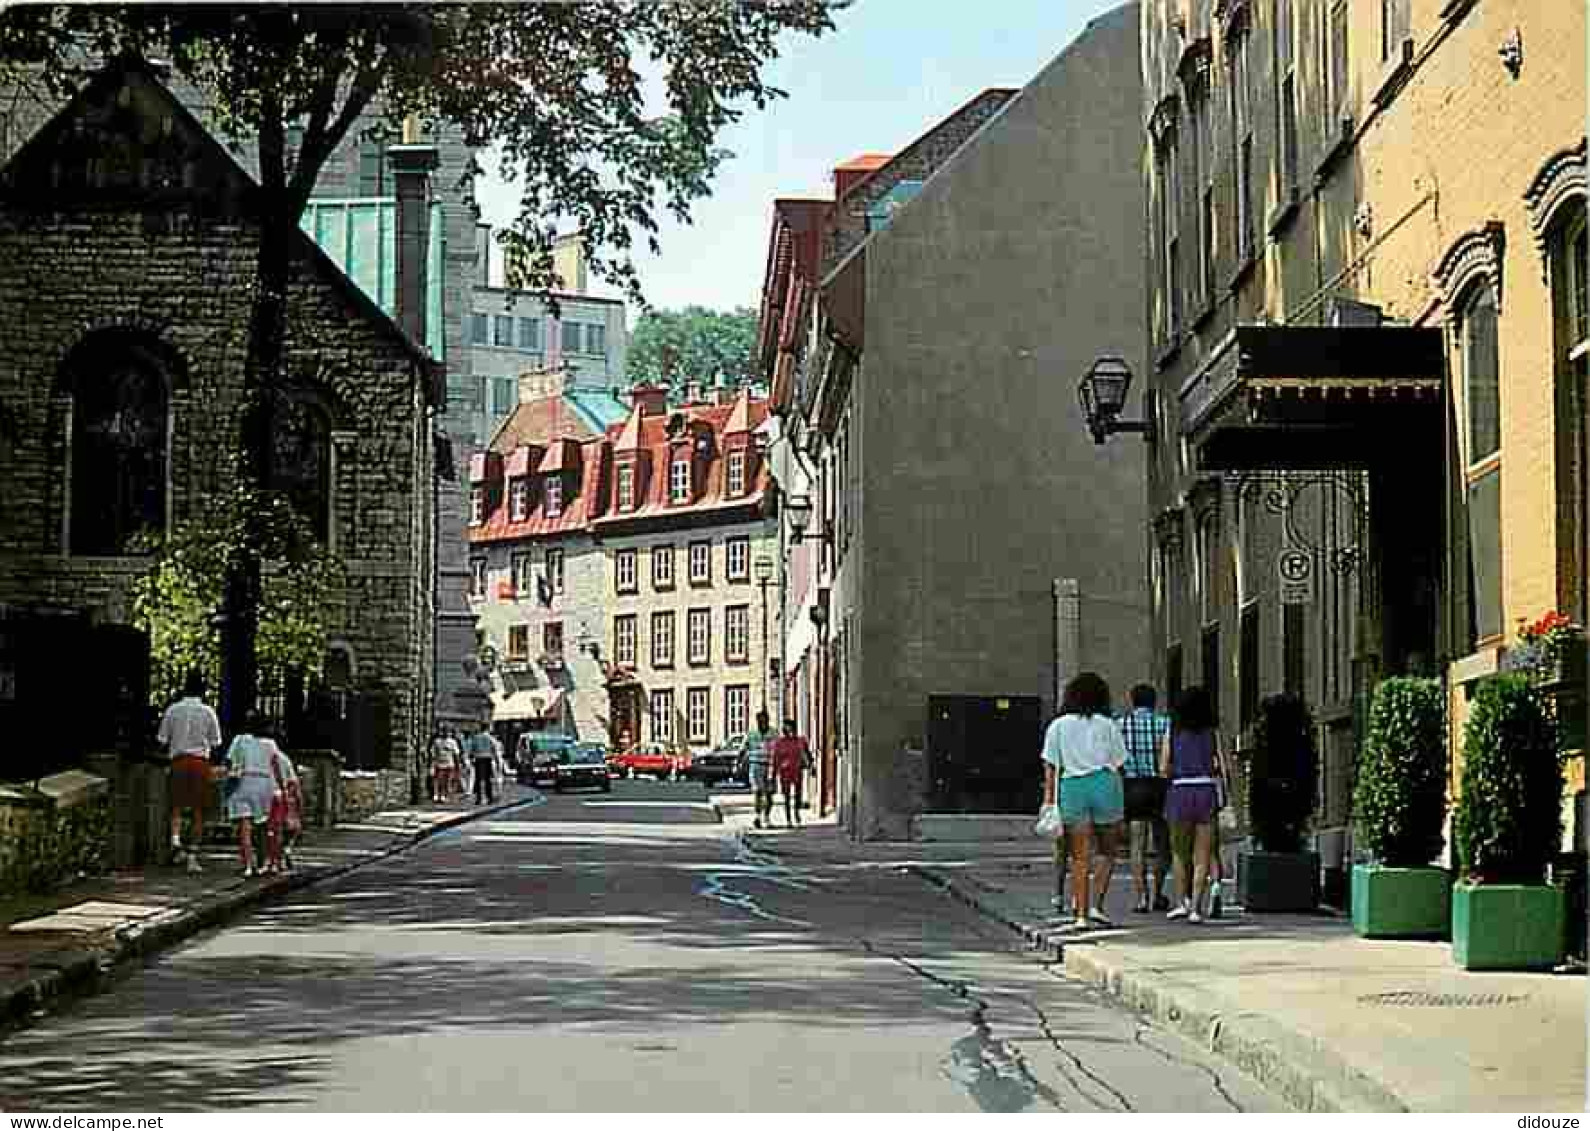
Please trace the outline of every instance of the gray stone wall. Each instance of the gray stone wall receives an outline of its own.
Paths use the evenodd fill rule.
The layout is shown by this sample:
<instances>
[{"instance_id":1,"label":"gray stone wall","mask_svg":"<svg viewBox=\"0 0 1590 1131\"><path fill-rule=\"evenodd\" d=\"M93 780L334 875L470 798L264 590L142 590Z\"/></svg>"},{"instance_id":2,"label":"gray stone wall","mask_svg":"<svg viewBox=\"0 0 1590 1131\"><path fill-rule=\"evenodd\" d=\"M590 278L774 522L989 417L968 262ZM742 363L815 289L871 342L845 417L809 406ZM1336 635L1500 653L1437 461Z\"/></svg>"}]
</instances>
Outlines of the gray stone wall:
<instances>
[{"instance_id":1,"label":"gray stone wall","mask_svg":"<svg viewBox=\"0 0 1590 1131\"><path fill-rule=\"evenodd\" d=\"M864 598L854 610L858 759L851 759L841 793L854 797L853 827L863 837L903 837L924 800L922 773L903 751L923 746L927 695L1036 695L1052 710L1055 673L1053 579L1077 578L1092 622L1082 660L1123 689L1148 671L1143 443L1131 436L1097 448L1085 432L1076 403L1076 381L1098 353L1119 352L1143 372L1144 246L1140 146L1137 8L1130 5L1099 18L936 175L868 248L866 355L855 388L860 517L852 558Z\"/></svg>"},{"instance_id":2,"label":"gray stone wall","mask_svg":"<svg viewBox=\"0 0 1590 1131\"><path fill-rule=\"evenodd\" d=\"M0 578L0 601L89 608L108 621L128 619L127 586L148 563L135 558L80 558L65 554L70 405L55 389L62 358L93 328L131 324L156 336L186 361L171 398L169 514L179 522L225 482L226 460L234 445L257 228L244 220L228 220L168 233L135 212L26 214L0 212L0 398L16 417L16 436L0 447L0 476L9 486L0 516L0 553L8 563ZM362 686L392 695L394 767L408 767L416 746L426 601L413 582L423 564L414 515L426 505L417 485L428 476L429 449L417 424L422 409L414 361L391 334L301 259L295 264L290 292L287 373L328 393L345 415L334 438L333 547L346 569L345 583L327 610L333 636L348 641L359 658Z\"/></svg>"}]
</instances>

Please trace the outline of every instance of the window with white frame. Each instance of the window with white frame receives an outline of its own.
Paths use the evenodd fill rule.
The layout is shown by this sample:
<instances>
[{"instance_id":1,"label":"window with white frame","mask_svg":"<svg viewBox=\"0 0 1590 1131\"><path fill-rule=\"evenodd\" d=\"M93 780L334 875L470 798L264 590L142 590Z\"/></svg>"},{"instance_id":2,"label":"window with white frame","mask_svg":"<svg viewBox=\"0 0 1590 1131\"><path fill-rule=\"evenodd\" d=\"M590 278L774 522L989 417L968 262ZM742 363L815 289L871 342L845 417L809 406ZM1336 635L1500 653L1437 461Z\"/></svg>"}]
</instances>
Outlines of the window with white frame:
<instances>
[{"instance_id":1,"label":"window with white frame","mask_svg":"<svg viewBox=\"0 0 1590 1131\"><path fill-rule=\"evenodd\" d=\"M548 548L545 555L546 574L551 591L556 594L560 594L564 591L565 561L565 551L561 548Z\"/></svg>"},{"instance_id":2,"label":"window with white frame","mask_svg":"<svg viewBox=\"0 0 1590 1131\"><path fill-rule=\"evenodd\" d=\"M1245 261L1255 254L1254 198L1252 181L1253 131L1250 42L1251 36L1245 23L1236 26L1227 46L1229 73L1229 102L1232 148L1234 246L1239 262Z\"/></svg>"},{"instance_id":3,"label":"window with white frame","mask_svg":"<svg viewBox=\"0 0 1590 1131\"><path fill-rule=\"evenodd\" d=\"M529 552L517 552L511 555L511 569L513 586L516 593L522 595L530 593L533 577L533 554Z\"/></svg>"},{"instance_id":4,"label":"window with white frame","mask_svg":"<svg viewBox=\"0 0 1590 1131\"><path fill-rule=\"evenodd\" d=\"M547 476L545 486L545 514L549 517L555 517L561 515L563 508L563 481L560 473L554 473Z\"/></svg>"},{"instance_id":5,"label":"window with white frame","mask_svg":"<svg viewBox=\"0 0 1590 1131\"><path fill-rule=\"evenodd\" d=\"M486 593L486 581L487 571L485 558L472 558L470 563L471 575L470 593L473 598L483 598Z\"/></svg>"},{"instance_id":6,"label":"window with white frame","mask_svg":"<svg viewBox=\"0 0 1590 1131\"><path fill-rule=\"evenodd\" d=\"M694 745L706 745L710 743L710 688L696 687L687 690L687 714L688 741Z\"/></svg>"},{"instance_id":7,"label":"window with white frame","mask_svg":"<svg viewBox=\"0 0 1590 1131\"><path fill-rule=\"evenodd\" d=\"M552 659L561 659L563 655L564 643L563 624L557 620L543 624L543 654Z\"/></svg>"},{"instance_id":8,"label":"window with white frame","mask_svg":"<svg viewBox=\"0 0 1590 1131\"><path fill-rule=\"evenodd\" d=\"M731 663L745 663L749 661L749 605L737 605L725 607L725 659Z\"/></svg>"},{"instance_id":9,"label":"window with white frame","mask_svg":"<svg viewBox=\"0 0 1590 1131\"><path fill-rule=\"evenodd\" d=\"M1329 149L1340 136L1342 121L1348 116L1350 108L1349 97L1350 68L1349 47L1351 22L1349 0L1332 0L1329 16L1327 48L1327 107L1325 147Z\"/></svg>"},{"instance_id":10,"label":"window with white frame","mask_svg":"<svg viewBox=\"0 0 1590 1131\"><path fill-rule=\"evenodd\" d=\"M739 450L729 452L727 461L726 486L727 494L736 497L744 494L746 489L746 452Z\"/></svg>"},{"instance_id":11,"label":"window with white frame","mask_svg":"<svg viewBox=\"0 0 1590 1131\"><path fill-rule=\"evenodd\" d=\"M675 740L674 723L675 725L673 695L672 690L654 690L651 694L651 713L652 737L654 742L663 745L672 745Z\"/></svg>"},{"instance_id":12,"label":"window with white frame","mask_svg":"<svg viewBox=\"0 0 1590 1131\"><path fill-rule=\"evenodd\" d=\"M637 646L637 616L633 614L625 614L614 617L614 630L613 651L615 664L633 667L636 662Z\"/></svg>"},{"instance_id":13,"label":"window with white frame","mask_svg":"<svg viewBox=\"0 0 1590 1131\"><path fill-rule=\"evenodd\" d=\"M672 460L670 468L670 501L674 504L685 504L690 503L692 490L691 459L688 456Z\"/></svg>"},{"instance_id":14,"label":"window with white frame","mask_svg":"<svg viewBox=\"0 0 1590 1131\"><path fill-rule=\"evenodd\" d=\"M726 578L732 582L750 581L749 550L749 537L734 537L726 540Z\"/></svg>"},{"instance_id":15,"label":"window with white frame","mask_svg":"<svg viewBox=\"0 0 1590 1131\"><path fill-rule=\"evenodd\" d=\"M529 496L528 481L525 477L517 477L512 481L510 489L510 517L512 521L522 521L528 516L528 500Z\"/></svg>"},{"instance_id":16,"label":"window with white frame","mask_svg":"<svg viewBox=\"0 0 1590 1131\"><path fill-rule=\"evenodd\" d=\"M725 719L726 737L737 738L747 733L749 727L750 685L732 685L725 688Z\"/></svg>"},{"instance_id":17,"label":"window with white frame","mask_svg":"<svg viewBox=\"0 0 1590 1131\"><path fill-rule=\"evenodd\" d=\"M689 545L689 580L692 585L710 585L712 578L711 542L694 542Z\"/></svg>"},{"instance_id":18,"label":"window with white frame","mask_svg":"<svg viewBox=\"0 0 1590 1131\"><path fill-rule=\"evenodd\" d=\"M658 668L670 668L674 666L675 648L675 617L672 610L653 612L651 621L652 666Z\"/></svg>"},{"instance_id":19,"label":"window with white frame","mask_svg":"<svg viewBox=\"0 0 1590 1131\"><path fill-rule=\"evenodd\" d=\"M675 555L674 546L669 543L652 547L652 580L653 588L659 590L672 590L675 584Z\"/></svg>"},{"instance_id":20,"label":"window with white frame","mask_svg":"<svg viewBox=\"0 0 1590 1131\"><path fill-rule=\"evenodd\" d=\"M617 506L620 511L632 510L635 506L635 491L636 475L635 468L631 465L626 464L617 469Z\"/></svg>"},{"instance_id":21,"label":"window with white frame","mask_svg":"<svg viewBox=\"0 0 1590 1131\"><path fill-rule=\"evenodd\" d=\"M485 520L485 486L476 485L471 489L471 525L482 525Z\"/></svg>"},{"instance_id":22,"label":"window with white frame","mask_svg":"<svg viewBox=\"0 0 1590 1131\"><path fill-rule=\"evenodd\" d=\"M688 662L693 665L706 665L711 663L711 610L707 608L694 608L689 610L687 616Z\"/></svg>"},{"instance_id":23,"label":"window with white frame","mask_svg":"<svg viewBox=\"0 0 1590 1131\"><path fill-rule=\"evenodd\" d=\"M633 548L615 550L615 591L621 594L632 593L638 591L637 568L637 550Z\"/></svg>"},{"instance_id":24,"label":"window with white frame","mask_svg":"<svg viewBox=\"0 0 1590 1131\"><path fill-rule=\"evenodd\" d=\"M529 659L529 626L524 624L518 624L509 626L507 641L507 654L510 659L517 660Z\"/></svg>"}]
</instances>

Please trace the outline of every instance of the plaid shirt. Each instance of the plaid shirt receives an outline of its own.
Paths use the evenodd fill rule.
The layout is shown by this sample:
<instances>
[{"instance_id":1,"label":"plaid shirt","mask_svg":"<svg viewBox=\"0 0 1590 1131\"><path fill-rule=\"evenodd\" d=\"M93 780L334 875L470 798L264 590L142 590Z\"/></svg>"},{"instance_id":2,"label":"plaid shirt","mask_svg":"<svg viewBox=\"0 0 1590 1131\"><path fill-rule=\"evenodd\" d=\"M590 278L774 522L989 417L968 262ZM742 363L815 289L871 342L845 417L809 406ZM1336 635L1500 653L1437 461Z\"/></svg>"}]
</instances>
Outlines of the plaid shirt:
<instances>
[{"instance_id":1,"label":"plaid shirt","mask_svg":"<svg viewBox=\"0 0 1590 1131\"><path fill-rule=\"evenodd\" d=\"M1125 777L1159 777L1158 762L1161 743L1169 731L1170 722L1168 717L1145 708L1135 708L1117 720L1129 756L1122 771Z\"/></svg>"}]
</instances>

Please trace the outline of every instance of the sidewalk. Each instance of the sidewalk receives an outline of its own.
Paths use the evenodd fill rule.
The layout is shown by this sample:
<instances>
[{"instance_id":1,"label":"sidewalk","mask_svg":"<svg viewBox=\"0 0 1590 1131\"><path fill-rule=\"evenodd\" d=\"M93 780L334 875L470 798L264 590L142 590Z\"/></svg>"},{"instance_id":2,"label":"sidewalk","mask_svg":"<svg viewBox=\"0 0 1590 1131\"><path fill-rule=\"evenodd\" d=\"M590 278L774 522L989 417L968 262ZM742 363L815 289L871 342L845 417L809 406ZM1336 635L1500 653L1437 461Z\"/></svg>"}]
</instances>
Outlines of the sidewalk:
<instances>
[{"instance_id":1,"label":"sidewalk","mask_svg":"<svg viewBox=\"0 0 1590 1131\"><path fill-rule=\"evenodd\" d=\"M83 879L45 895L20 897L0 903L0 1036L11 1026L37 1017L61 997L94 991L122 965L151 955L269 900L349 872L395 854L442 830L528 802L539 795L512 785L498 804L480 808L432 804L383 812L329 829L306 829L294 854L295 870L285 875L242 880L235 845L206 845L201 854L203 873L189 874L179 867L157 867Z\"/></svg>"},{"instance_id":2,"label":"sidewalk","mask_svg":"<svg viewBox=\"0 0 1590 1131\"><path fill-rule=\"evenodd\" d=\"M888 862L906 868L1060 958L1067 976L1083 981L1226 1057L1300 1111L1504 1111L1579 1112L1586 1108L1586 980L1581 974L1467 973L1454 966L1447 943L1359 940L1346 919L1331 916L1247 915L1229 907L1225 919L1195 926L1131 912L1131 879L1118 871L1107 903L1116 928L1072 932L1051 906L1055 874L1047 852L1033 841L978 844L850 844L831 823L793 831L753 832L740 814L724 815L759 850L798 863Z\"/></svg>"}]
</instances>

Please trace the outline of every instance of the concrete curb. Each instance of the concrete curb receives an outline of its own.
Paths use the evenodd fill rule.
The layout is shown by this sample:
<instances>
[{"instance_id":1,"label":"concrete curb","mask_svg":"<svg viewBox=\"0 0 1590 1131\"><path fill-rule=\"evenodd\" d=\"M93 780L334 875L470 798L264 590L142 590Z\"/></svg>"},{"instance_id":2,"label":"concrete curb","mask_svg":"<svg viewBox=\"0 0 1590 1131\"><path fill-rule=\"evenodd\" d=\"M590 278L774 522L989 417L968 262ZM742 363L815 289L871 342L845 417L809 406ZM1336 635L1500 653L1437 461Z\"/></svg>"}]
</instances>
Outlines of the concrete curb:
<instances>
[{"instance_id":1,"label":"concrete curb","mask_svg":"<svg viewBox=\"0 0 1590 1131\"><path fill-rule=\"evenodd\" d=\"M1048 932L1012 917L968 883L929 867L911 865L905 870L940 888L958 901L1014 931L1032 947L1061 961L1064 975L1107 994L1138 1013L1191 1040L1232 1063L1301 1112L1409 1112L1409 1106L1378 1081L1352 1065L1318 1039L1279 1024L1261 1013L1243 1010L1189 982L1161 971L1100 954L1097 945L1081 941L1068 945Z\"/></svg>"},{"instance_id":2,"label":"concrete curb","mask_svg":"<svg viewBox=\"0 0 1590 1131\"><path fill-rule=\"evenodd\" d=\"M388 859L452 828L535 801L537 795L455 814L417 830L394 832L387 846L372 853L369 857L347 863L309 867L251 886L243 884L183 908L167 917L158 916L147 922L125 926L114 931L109 945L99 949L72 946L40 955L28 964L43 970L4 992L0 1000L0 1034L25 1023L59 999L91 994L107 985L120 969L134 962L144 961L205 930L222 925L245 912L308 887L332 880Z\"/></svg>"}]
</instances>

